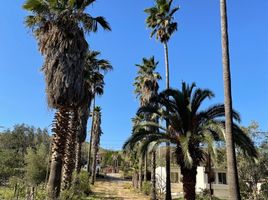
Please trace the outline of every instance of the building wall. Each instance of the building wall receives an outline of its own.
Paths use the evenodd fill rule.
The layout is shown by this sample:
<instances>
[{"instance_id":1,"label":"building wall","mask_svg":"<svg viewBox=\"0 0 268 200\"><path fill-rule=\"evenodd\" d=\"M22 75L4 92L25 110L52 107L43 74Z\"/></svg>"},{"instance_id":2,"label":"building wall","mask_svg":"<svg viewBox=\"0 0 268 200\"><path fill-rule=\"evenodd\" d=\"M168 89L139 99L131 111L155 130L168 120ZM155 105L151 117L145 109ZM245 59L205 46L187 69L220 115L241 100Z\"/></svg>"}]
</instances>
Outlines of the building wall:
<instances>
[{"instance_id":1,"label":"building wall","mask_svg":"<svg viewBox=\"0 0 268 200\"><path fill-rule=\"evenodd\" d=\"M214 195L217 197L224 199L228 199L228 185L226 184L220 184L219 181L218 173L226 173L226 170L222 170L214 169L215 173L215 181L212 185L212 187L214 191ZM208 178L207 180L207 175L205 172L205 168L201 166L197 168L196 188L196 192L198 193L205 189L209 189ZM178 197L183 195L183 186L181 180L182 176L181 176L179 167L172 167L171 169L171 173L178 173L178 182L172 182L171 187L172 195ZM157 167L156 170L157 185L162 188L166 187L165 186L166 175L166 171L165 167Z\"/></svg>"},{"instance_id":2,"label":"building wall","mask_svg":"<svg viewBox=\"0 0 268 200\"><path fill-rule=\"evenodd\" d=\"M203 167L197 167L197 171L196 184L196 192L200 192L206 188L206 179L207 175L205 173L205 168Z\"/></svg>"}]
</instances>

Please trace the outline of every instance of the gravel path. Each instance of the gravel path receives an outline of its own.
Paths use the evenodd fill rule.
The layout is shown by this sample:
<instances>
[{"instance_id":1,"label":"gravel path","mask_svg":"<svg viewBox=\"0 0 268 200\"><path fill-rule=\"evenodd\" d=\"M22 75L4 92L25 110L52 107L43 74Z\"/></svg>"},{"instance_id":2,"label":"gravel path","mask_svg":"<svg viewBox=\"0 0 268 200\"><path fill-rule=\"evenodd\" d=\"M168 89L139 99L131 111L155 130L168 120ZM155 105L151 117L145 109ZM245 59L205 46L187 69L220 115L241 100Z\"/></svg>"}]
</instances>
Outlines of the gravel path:
<instances>
[{"instance_id":1,"label":"gravel path","mask_svg":"<svg viewBox=\"0 0 268 200\"><path fill-rule=\"evenodd\" d=\"M116 177L114 177L109 176L109 177L104 179L98 180L92 188L94 194L94 198L91 199L108 200L149 200L149 197L148 197L133 190L131 186L131 182L130 181L126 181Z\"/></svg>"}]
</instances>

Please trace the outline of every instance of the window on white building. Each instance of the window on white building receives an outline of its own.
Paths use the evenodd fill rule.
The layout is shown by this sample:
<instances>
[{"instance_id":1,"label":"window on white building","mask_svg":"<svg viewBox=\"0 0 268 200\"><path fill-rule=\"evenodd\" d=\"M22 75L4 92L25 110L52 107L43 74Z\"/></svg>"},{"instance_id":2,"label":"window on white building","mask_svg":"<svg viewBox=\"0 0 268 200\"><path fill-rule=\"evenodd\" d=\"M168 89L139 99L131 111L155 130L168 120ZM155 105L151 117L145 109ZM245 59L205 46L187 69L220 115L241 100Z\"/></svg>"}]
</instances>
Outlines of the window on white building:
<instances>
[{"instance_id":1,"label":"window on white building","mask_svg":"<svg viewBox=\"0 0 268 200\"><path fill-rule=\"evenodd\" d=\"M218 173L218 183L221 184L227 184L226 173Z\"/></svg>"}]
</instances>

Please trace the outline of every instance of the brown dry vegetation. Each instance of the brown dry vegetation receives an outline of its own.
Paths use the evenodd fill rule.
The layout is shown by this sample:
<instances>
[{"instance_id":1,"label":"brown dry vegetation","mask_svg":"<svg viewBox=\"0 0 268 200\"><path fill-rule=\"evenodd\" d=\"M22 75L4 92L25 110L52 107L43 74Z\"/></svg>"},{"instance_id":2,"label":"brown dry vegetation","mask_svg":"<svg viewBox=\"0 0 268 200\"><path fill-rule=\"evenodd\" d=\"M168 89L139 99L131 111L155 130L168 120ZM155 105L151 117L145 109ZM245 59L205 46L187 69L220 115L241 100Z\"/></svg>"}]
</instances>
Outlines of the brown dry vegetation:
<instances>
[{"instance_id":1,"label":"brown dry vegetation","mask_svg":"<svg viewBox=\"0 0 268 200\"><path fill-rule=\"evenodd\" d=\"M95 184L92 189L94 194L94 197L88 199L94 200L92 199L109 200L131 200L135 199L142 200L149 200L149 197L146 196L133 190L131 186L131 183L132 182L113 178L115 179L108 179L98 180Z\"/></svg>"}]
</instances>

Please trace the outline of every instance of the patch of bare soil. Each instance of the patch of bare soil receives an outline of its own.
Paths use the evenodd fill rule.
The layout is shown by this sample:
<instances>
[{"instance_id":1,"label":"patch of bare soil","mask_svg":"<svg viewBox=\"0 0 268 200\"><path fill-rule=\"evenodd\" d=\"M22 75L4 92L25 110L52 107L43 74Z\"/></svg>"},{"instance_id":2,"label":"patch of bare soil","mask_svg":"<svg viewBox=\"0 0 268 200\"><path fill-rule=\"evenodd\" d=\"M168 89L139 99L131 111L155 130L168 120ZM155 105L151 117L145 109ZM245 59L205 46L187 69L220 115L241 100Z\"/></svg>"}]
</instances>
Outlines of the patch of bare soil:
<instances>
[{"instance_id":1,"label":"patch of bare soil","mask_svg":"<svg viewBox=\"0 0 268 200\"><path fill-rule=\"evenodd\" d=\"M133 190L131 186L131 182L115 178L110 178L106 179L102 179L97 181L94 186L92 186L93 193L94 198L92 199L107 200L149 200L149 197L148 197Z\"/></svg>"}]
</instances>

